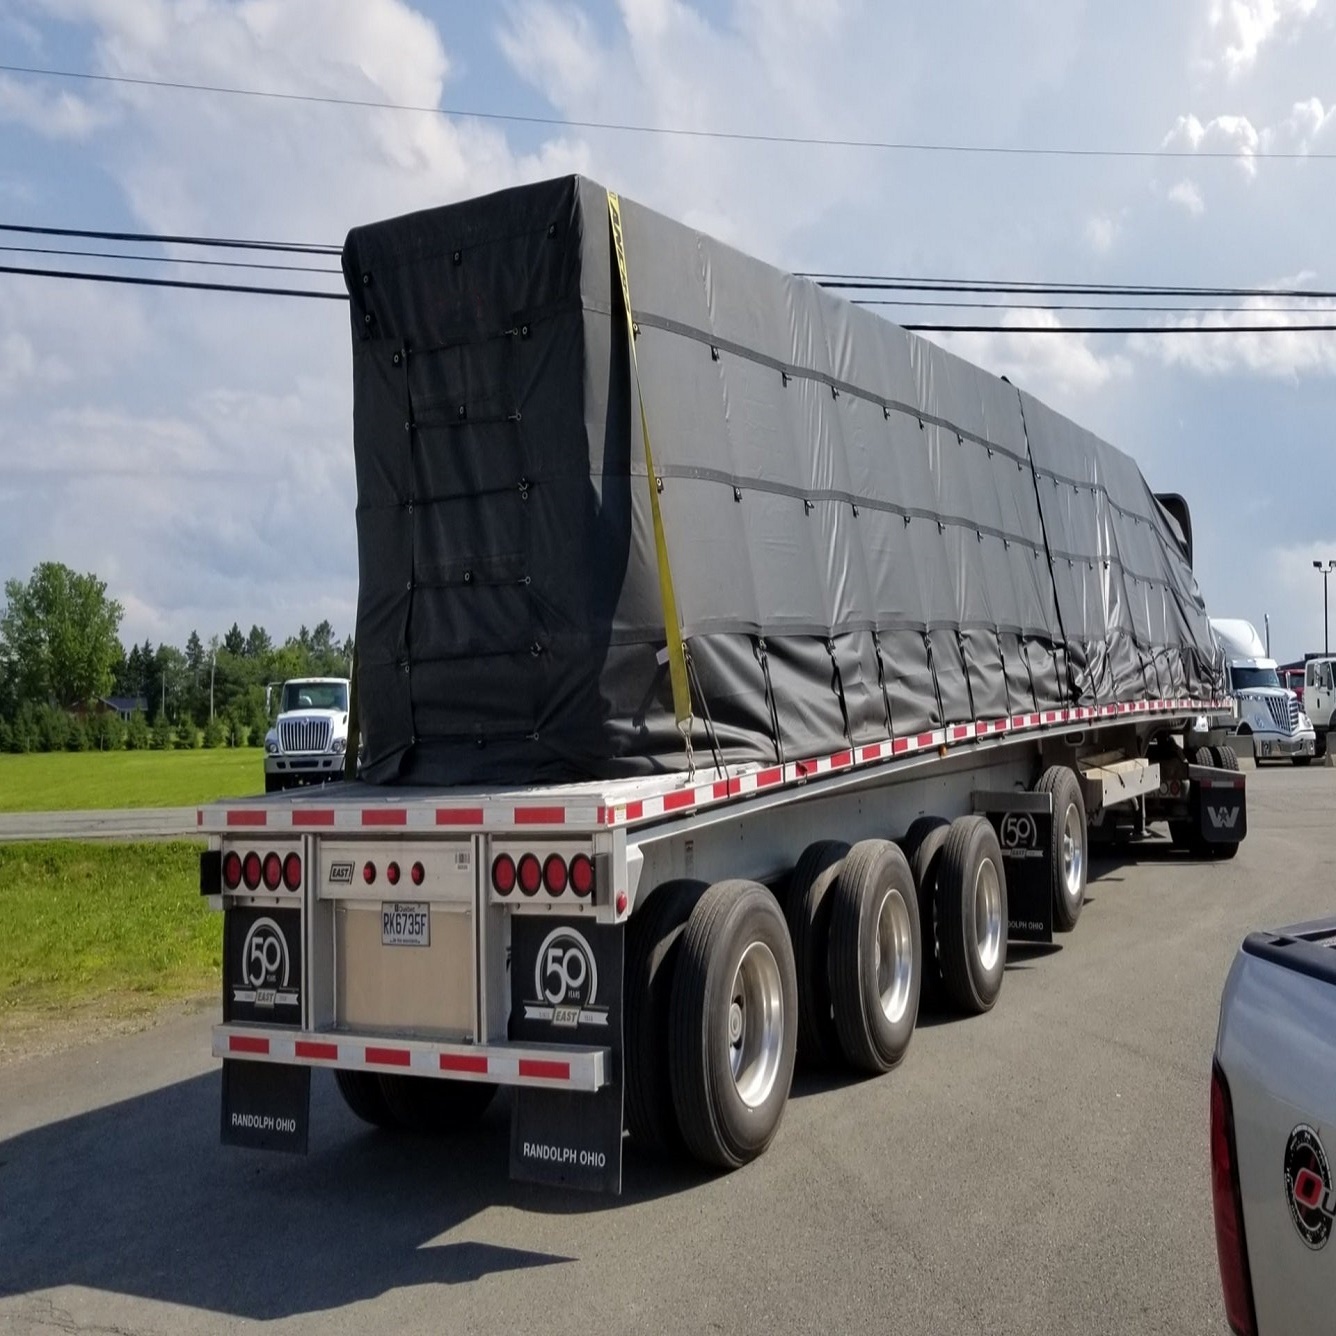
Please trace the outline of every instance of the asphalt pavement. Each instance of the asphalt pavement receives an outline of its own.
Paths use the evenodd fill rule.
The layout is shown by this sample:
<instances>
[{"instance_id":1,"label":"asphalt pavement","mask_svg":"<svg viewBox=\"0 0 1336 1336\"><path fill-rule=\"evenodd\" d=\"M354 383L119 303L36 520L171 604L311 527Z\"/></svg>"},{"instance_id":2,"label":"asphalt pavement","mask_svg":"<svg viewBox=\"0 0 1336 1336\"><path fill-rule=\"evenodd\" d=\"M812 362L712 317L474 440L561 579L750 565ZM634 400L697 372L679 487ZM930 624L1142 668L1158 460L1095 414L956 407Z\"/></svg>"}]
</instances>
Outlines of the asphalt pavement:
<instances>
[{"instance_id":1,"label":"asphalt pavement","mask_svg":"<svg viewBox=\"0 0 1336 1336\"><path fill-rule=\"evenodd\" d=\"M151 808L79 811L0 813L0 842L13 841L67 839L108 839L131 840L154 838L193 838L197 832L197 807Z\"/></svg>"},{"instance_id":2,"label":"asphalt pavement","mask_svg":"<svg viewBox=\"0 0 1336 1336\"><path fill-rule=\"evenodd\" d=\"M478 1131L452 1142L387 1136L364 1129L343 1107L326 1072L315 1074L310 1156L285 1158L219 1147L219 1065L209 1057L209 1015L173 1019L145 1032L16 1062L0 1071L0 1331L232 1332L264 1321L295 1332L564 1332L1223 1333L1209 1192L1208 1079L1221 984L1245 932L1334 913L1336 769L1248 771L1250 834L1236 861L1207 865L1150 845L1132 862L1098 862L1078 931L1053 949L1014 950L997 1010L971 1022L924 1017L903 1067L880 1080L799 1077L778 1140L758 1163L724 1177L652 1160L629 1147L621 1199L567 1195L508 1182L506 1108L501 1100Z\"/></svg>"}]
</instances>

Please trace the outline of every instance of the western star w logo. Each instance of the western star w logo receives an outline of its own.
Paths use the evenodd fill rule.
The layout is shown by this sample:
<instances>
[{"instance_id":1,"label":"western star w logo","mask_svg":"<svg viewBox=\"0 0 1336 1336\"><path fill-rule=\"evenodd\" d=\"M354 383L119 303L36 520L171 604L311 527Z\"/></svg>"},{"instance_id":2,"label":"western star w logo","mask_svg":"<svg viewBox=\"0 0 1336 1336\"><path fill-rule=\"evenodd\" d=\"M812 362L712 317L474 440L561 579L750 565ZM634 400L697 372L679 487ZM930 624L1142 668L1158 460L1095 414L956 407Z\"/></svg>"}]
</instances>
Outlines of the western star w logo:
<instances>
[{"instance_id":1,"label":"western star w logo","mask_svg":"<svg viewBox=\"0 0 1336 1336\"><path fill-rule=\"evenodd\" d=\"M1236 827L1241 809L1237 806L1217 807L1207 805L1206 809L1207 815L1213 829L1218 830L1232 830Z\"/></svg>"}]
</instances>

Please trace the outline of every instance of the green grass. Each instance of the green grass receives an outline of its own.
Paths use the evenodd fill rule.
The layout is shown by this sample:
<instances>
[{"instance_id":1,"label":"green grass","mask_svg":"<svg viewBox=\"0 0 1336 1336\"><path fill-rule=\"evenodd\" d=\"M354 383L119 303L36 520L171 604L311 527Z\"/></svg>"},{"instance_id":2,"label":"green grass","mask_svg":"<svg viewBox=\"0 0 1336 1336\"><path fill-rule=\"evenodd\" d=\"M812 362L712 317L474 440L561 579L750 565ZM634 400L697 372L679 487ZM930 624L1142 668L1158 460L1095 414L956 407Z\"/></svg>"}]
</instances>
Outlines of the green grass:
<instances>
[{"instance_id":1,"label":"green grass","mask_svg":"<svg viewBox=\"0 0 1336 1336\"><path fill-rule=\"evenodd\" d=\"M202 844L183 842L112 844L57 841L0 845L0 1027L36 1012L50 1013L97 1001L113 1010L217 990L221 964L221 915L212 913L198 891L198 858Z\"/></svg>"},{"instance_id":2,"label":"green grass","mask_svg":"<svg viewBox=\"0 0 1336 1336\"><path fill-rule=\"evenodd\" d=\"M140 751L0 755L0 812L41 811L188 806L223 798L245 796L264 791L263 751L259 748L160 752Z\"/></svg>"}]
</instances>

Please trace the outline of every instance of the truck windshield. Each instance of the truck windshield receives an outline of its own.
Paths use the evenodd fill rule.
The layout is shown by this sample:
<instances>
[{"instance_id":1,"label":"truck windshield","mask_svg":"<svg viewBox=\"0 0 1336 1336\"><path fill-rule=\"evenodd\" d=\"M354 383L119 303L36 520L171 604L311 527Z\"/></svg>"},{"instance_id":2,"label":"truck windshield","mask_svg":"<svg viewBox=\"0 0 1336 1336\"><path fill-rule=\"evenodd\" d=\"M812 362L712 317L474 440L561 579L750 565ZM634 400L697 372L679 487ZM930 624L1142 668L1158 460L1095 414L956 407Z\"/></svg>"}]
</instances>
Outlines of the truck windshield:
<instances>
[{"instance_id":1,"label":"truck windshield","mask_svg":"<svg viewBox=\"0 0 1336 1336\"><path fill-rule=\"evenodd\" d=\"M1262 668L1231 667L1231 674L1234 690L1242 690L1264 688L1277 688L1281 686L1276 669Z\"/></svg>"},{"instance_id":2,"label":"truck windshield","mask_svg":"<svg viewBox=\"0 0 1336 1336\"><path fill-rule=\"evenodd\" d=\"M282 695L281 711L288 712L303 709L317 709L347 712L348 708L347 685L341 682L290 682L285 684Z\"/></svg>"}]
</instances>

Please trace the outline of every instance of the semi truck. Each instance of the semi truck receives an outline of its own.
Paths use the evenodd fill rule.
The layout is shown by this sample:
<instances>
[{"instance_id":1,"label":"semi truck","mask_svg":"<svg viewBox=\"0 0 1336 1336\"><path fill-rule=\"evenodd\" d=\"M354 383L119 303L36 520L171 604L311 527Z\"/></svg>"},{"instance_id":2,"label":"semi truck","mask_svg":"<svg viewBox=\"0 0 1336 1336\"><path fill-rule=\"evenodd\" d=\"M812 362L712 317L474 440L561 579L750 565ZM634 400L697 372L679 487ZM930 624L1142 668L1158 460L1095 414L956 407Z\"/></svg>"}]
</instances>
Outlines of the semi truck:
<instances>
[{"instance_id":1,"label":"semi truck","mask_svg":"<svg viewBox=\"0 0 1336 1336\"><path fill-rule=\"evenodd\" d=\"M277 687L279 706L276 722L265 737L265 792L274 792L305 784L323 783L344 778L350 714L350 679L314 677L288 680ZM273 689L266 689L266 710Z\"/></svg>"},{"instance_id":2,"label":"semi truck","mask_svg":"<svg viewBox=\"0 0 1336 1336\"><path fill-rule=\"evenodd\" d=\"M1308 766L1319 752L1317 732L1295 693L1281 684L1277 662L1269 656L1255 626L1244 619L1212 618L1210 624L1224 651L1228 688L1237 706L1234 745L1252 754L1257 767L1270 760L1288 760L1295 766Z\"/></svg>"},{"instance_id":3,"label":"semi truck","mask_svg":"<svg viewBox=\"0 0 1336 1336\"><path fill-rule=\"evenodd\" d=\"M905 1060L924 998L968 1018L998 1004L1010 945L1075 930L1085 902L1091 818L1167 822L1196 858L1230 857L1246 834L1246 784L1225 744L1233 707L1191 568L1191 516L1182 497L1153 494L1129 458L1009 384L868 313L576 176L354 229L342 254L352 308L359 590L354 691L363 758L355 782L201 807L201 889L224 914L223 1016L212 1045L222 1064L222 1138L230 1144L301 1152L308 1146L311 1071L328 1068L351 1111L374 1127L446 1134L471 1122L508 1090L512 1176L554 1185L620 1192L624 1131L643 1147L734 1170L764 1152L778 1134L796 1062L883 1075Z\"/></svg>"},{"instance_id":4,"label":"semi truck","mask_svg":"<svg viewBox=\"0 0 1336 1336\"><path fill-rule=\"evenodd\" d=\"M1331 1302L1336 1280L1336 1252L1328 1247L1336 1217L1336 1187L1331 1160L1336 1122L1336 918L1248 935L1238 951L1223 991L1210 1094L1210 1135L1213 1200L1219 1266L1227 1319L1236 1336L1314 1336L1332 1330Z\"/></svg>"}]
</instances>

